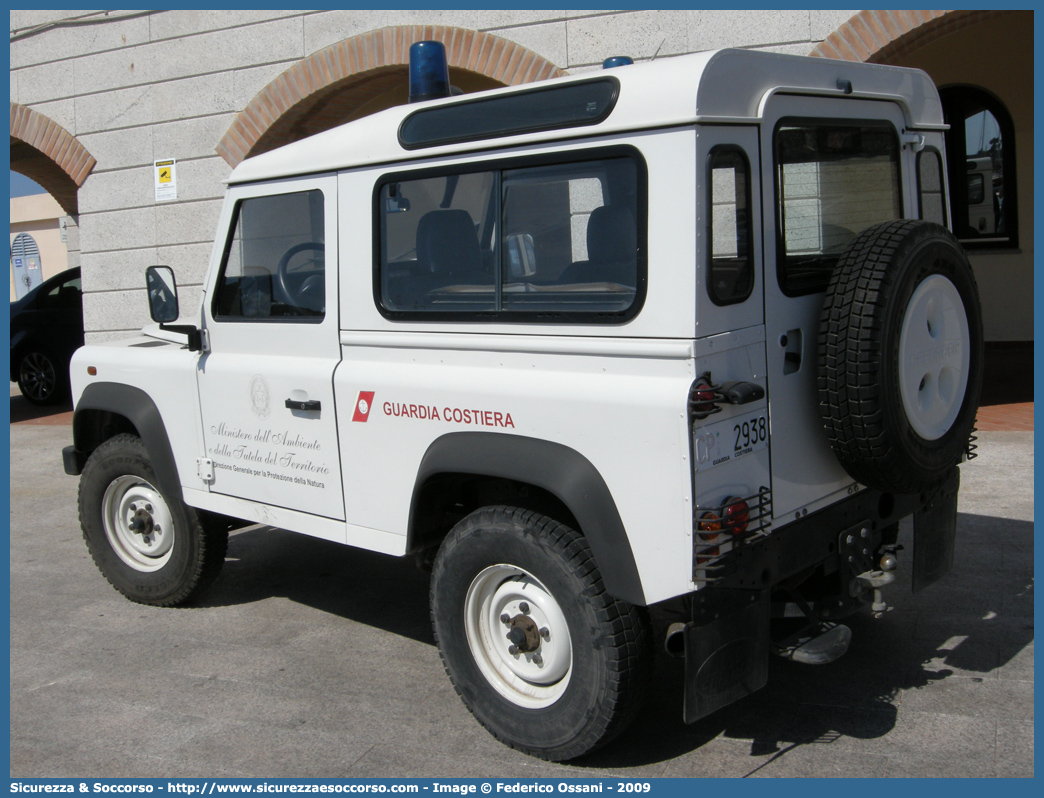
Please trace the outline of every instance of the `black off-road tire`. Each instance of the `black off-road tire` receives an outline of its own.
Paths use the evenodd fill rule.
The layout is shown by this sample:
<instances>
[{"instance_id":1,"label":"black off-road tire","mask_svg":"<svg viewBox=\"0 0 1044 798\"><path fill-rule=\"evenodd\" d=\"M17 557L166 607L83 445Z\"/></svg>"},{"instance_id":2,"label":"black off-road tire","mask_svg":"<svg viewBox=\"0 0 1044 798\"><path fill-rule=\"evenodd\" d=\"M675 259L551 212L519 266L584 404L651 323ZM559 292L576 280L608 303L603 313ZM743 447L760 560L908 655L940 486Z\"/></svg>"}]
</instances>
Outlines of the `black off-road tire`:
<instances>
[{"instance_id":1,"label":"black off-road tire","mask_svg":"<svg viewBox=\"0 0 1044 798\"><path fill-rule=\"evenodd\" d=\"M939 484L965 454L974 425L981 390L983 349L981 309L974 274L960 245L947 229L927 221L901 220L870 227L853 240L840 259L826 291L818 336L818 392L821 415L830 444L842 466L858 482L884 491L915 493Z\"/></svg>"},{"instance_id":2,"label":"black off-road tire","mask_svg":"<svg viewBox=\"0 0 1044 798\"><path fill-rule=\"evenodd\" d=\"M553 762L576 758L610 741L628 725L641 705L652 662L651 634L646 611L607 595L586 539L574 530L536 512L499 505L480 509L458 523L443 543L435 560L430 593L432 623L443 663L458 694L477 720L505 745ZM536 649L512 656L504 616L521 617L547 630ZM562 679L537 686L521 677L515 682L523 691L533 689L535 696L524 696L501 673L511 674L504 662L513 662L523 674L545 680L550 672L533 668L533 655L541 655L541 667L553 669L561 667L568 638L569 673ZM489 620L486 636L470 621L476 607L487 609L476 614Z\"/></svg>"},{"instance_id":3,"label":"black off-road tire","mask_svg":"<svg viewBox=\"0 0 1044 798\"><path fill-rule=\"evenodd\" d=\"M228 525L219 517L200 513L183 503L180 498L163 494L157 487L156 477L143 442L134 435L122 434L105 441L89 456L80 479L78 501L80 522L86 544L96 565L114 588L133 601L154 606L174 606L186 604L202 593L216 578L223 564L228 542ZM132 522L152 533L146 536L130 530Z\"/></svg>"}]
</instances>

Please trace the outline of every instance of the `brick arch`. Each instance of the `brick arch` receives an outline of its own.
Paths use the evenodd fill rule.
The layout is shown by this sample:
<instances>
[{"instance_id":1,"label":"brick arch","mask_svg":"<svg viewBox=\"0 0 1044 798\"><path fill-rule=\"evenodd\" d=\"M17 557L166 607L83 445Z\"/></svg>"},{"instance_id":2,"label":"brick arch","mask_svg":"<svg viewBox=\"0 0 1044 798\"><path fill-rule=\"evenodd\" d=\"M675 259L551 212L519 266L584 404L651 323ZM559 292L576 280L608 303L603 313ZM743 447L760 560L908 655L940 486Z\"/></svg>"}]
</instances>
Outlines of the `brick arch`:
<instances>
[{"instance_id":1,"label":"brick arch","mask_svg":"<svg viewBox=\"0 0 1044 798\"><path fill-rule=\"evenodd\" d=\"M27 107L10 102L10 168L32 179L48 191L69 215L78 214L77 191L95 166L96 160L71 133L49 118Z\"/></svg>"},{"instance_id":2,"label":"brick arch","mask_svg":"<svg viewBox=\"0 0 1044 798\"><path fill-rule=\"evenodd\" d=\"M409 46L416 41L435 40L445 43L452 82L468 91L542 80L567 74L551 62L520 45L492 34L446 26L391 26L351 37L314 53L289 68L258 93L238 115L215 149L233 168L245 158L335 126L356 117L405 100Z\"/></svg>"},{"instance_id":3,"label":"brick arch","mask_svg":"<svg viewBox=\"0 0 1044 798\"><path fill-rule=\"evenodd\" d=\"M856 14L832 33L812 51L810 55L844 60L874 63L887 63L956 31L998 16L1014 13L1006 10L990 11L962 10L920 10L874 11L864 10Z\"/></svg>"}]
</instances>

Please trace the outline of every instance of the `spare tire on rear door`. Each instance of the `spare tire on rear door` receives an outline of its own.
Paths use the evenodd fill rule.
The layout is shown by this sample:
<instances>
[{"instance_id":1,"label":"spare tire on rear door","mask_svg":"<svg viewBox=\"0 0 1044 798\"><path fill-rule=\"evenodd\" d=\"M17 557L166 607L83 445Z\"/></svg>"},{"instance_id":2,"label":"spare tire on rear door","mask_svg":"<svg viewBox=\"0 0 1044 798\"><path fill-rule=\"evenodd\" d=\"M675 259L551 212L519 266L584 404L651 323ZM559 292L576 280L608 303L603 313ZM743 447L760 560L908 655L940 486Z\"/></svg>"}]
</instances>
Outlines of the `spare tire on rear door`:
<instances>
[{"instance_id":1,"label":"spare tire on rear door","mask_svg":"<svg viewBox=\"0 0 1044 798\"><path fill-rule=\"evenodd\" d=\"M933 223L902 219L869 227L852 241L840 259L827 289L819 329L817 369L820 410L830 444L843 467L854 479L870 487L893 492L918 492L938 484L950 468L961 461L973 430L981 388L983 347L981 312L975 277L960 245L948 230Z\"/></svg>"}]
</instances>

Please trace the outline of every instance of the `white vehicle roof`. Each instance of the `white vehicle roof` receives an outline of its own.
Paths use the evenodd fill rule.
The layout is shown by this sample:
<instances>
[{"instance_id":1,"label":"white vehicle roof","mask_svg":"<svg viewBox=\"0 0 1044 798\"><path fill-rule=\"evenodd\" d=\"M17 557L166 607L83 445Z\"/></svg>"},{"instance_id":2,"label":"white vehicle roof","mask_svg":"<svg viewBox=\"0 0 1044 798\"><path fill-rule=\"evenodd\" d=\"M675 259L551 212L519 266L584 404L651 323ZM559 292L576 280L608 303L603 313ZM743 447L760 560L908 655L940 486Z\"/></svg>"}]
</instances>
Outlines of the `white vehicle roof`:
<instances>
[{"instance_id":1,"label":"white vehicle roof","mask_svg":"<svg viewBox=\"0 0 1044 798\"><path fill-rule=\"evenodd\" d=\"M721 50L674 57L534 83L420 103L393 107L242 161L233 171L228 182L234 184L431 157L488 148L490 139L441 145L409 150L400 145L398 131L404 119L421 109L587 80L607 74L620 81L619 97L610 115L598 124L547 130L491 139L501 148L552 140L596 136L634 130L685 125L703 122L756 124L761 118L766 101L774 94L784 93L885 100L900 104L911 129L944 129L942 107L934 82L921 70L810 57L792 56L746 50Z\"/></svg>"}]
</instances>

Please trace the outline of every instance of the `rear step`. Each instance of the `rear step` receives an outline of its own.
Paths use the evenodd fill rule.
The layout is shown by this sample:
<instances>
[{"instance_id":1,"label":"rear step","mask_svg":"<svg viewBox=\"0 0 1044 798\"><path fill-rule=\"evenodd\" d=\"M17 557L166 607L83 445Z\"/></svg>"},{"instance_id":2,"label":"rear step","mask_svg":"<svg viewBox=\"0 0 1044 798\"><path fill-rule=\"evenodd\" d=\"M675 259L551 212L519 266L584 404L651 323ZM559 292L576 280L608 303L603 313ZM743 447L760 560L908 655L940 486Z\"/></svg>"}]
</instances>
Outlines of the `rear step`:
<instances>
[{"instance_id":1,"label":"rear step","mask_svg":"<svg viewBox=\"0 0 1044 798\"><path fill-rule=\"evenodd\" d=\"M835 661L845 654L849 646L852 635L851 630L846 625L827 622L809 625L781 641L773 643L772 651L781 657L805 664L816 665L826 664Z\"/></svg>"}]
</instances>

